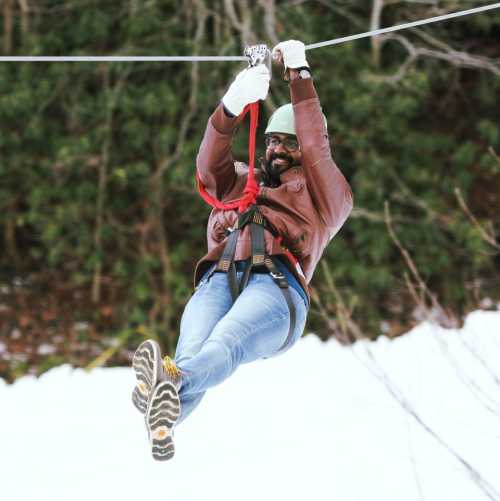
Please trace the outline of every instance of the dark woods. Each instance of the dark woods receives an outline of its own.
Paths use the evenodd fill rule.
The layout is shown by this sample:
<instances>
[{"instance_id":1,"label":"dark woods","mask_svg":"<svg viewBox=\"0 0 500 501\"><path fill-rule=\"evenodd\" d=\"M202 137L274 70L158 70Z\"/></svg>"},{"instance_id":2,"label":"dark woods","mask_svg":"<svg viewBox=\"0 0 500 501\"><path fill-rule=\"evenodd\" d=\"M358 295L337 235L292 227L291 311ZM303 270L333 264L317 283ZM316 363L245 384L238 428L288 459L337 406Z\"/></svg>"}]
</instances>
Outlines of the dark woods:
<instances>
[{"instance_id":1,"label":"dark woods","mask_svg":"<svg viewBox=\"0 0 500 501\"><path fill-rule=\"evenodd\" d=\"M241 65L237 63L0 63L0 375L10 380L27 372L39 373L56 364L71 363L79 366L128 363L132 349L145 337L157 338L168 352L174 348L181 312L192 290L192 267L205 248L205 225L210 211L196 194L194 175L195 158L207 119ZM467 311L492 306L500 299L500 195L499 62L500 11L490 12L381 37L313 51L307 54L328 122L334 157L352 185L356 200L353 215L328 249L312 283L314 293L308 330L349 343L358 337L397 336L426 317L448 326L458 325ZM461 2L439 2L440 7L412 2L311 2L226 0L154 1L75 1L7 0L1 3L1 49L4 55L240 55L246 43L276 43L293 37L310 43L461 9ZM278 105L288 102L288 87L275 69L270 96L264 106L262 124ZM247 131L242 126L234 147L238 160L247 160ZM259 155L264 147L261 128Z\"/></svg>"}]
</instances>

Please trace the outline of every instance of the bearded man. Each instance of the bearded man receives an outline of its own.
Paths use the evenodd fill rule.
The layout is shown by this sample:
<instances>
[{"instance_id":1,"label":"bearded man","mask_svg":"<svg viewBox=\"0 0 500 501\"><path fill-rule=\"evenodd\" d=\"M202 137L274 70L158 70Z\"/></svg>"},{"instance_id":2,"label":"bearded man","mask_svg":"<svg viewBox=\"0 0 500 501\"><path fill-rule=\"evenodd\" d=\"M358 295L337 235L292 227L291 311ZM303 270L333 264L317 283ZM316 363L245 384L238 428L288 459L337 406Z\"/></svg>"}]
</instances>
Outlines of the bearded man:
<instances>
[{"instance_id":1,"label":"bearded man","mask_svg":"<svg viewBox=\"0 0 500 501\"><path fill-rule=\"evenodd\" d=\"M154 459L170 459L174 454L173 429L197 407L208 389L223 382L242 364L282 354L298 341L304 331L310 300L308 285L325 248L347 219L353 205L351 188L332 158L326 123L314 85L303 42L291 40L277 45L272 52L284 63L284 78L289 82L291 102L277 109L268 122L265 132L265 157L256 173L259 189L255 204L243 215L235 210L212 209L207 228L208 252L196 265L195 290L183 313L175 358L162 360L159 347L153 340L144 341L135 353L133 363L138 383L133 393L133 404L144 413ZM233 160L231 149L234 132L242 119L241 114L247 104L266 99L270 80L269 70L262 64L240 72L209 119L197 159L197 174L207 192L222 203L240 199L247 183L248 169Z\"/></svg>"}]
</instances>

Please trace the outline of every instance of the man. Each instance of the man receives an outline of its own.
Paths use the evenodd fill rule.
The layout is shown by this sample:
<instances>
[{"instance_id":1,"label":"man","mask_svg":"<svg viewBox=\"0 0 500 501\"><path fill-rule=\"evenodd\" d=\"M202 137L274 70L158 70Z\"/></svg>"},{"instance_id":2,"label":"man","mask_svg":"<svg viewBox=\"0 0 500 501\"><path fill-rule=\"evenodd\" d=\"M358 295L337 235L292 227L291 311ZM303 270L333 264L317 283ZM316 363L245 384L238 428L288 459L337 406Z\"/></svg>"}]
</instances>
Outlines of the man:
<instances>
[{"instance_id":1,"label":"man","mask_svg":"<svg viewBox=\"0 0 500 501\"><path fill-rule=\"evenodd\" d=\"M303 42L293 41L279 43L272 52L284 62L286 80L290 81L291 103L278 109L271 117L265 131L266 149L260 171L255 171L260 188L255 205L244 216L233 210L213 209L208 222L208 252L198 263L195 273L196 290L187 304L181 321L180 334L174 361L166 357L163 364L158 344L146 340L137 350L133 362L138 382L133 394L134 405L144 412L154 458L161 461L174 455L173 428L190 414L200 402L207 389L224 381L241 364L283 353L296 343L304 330L309 304L308 284L325 247L344 223L352 208L352 195L349 185L332 159L325 120L314 86ZM241 119L240 115L247 104L266 98L270 81L269 70L263 65L243 70L236 78L209 120L197 159L197 173L207 192L222 202L232 201L241 197L247 181L247 170L235 165L231 152L233 134Z\"/></svg>"}]
</instances>

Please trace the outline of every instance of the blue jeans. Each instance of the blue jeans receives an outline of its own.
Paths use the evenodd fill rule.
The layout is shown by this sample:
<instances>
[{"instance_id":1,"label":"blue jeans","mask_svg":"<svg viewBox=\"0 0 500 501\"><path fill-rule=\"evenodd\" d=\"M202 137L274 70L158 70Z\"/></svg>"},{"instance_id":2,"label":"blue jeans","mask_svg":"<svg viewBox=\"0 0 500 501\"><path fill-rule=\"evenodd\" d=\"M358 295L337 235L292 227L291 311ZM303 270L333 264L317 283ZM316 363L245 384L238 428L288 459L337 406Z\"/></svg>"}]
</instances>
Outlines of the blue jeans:
<instances>
[{"instance_id":1,"label":"blue jeans","mask_svg":"<svg viewBox=\"0 0 500 501\"><path fill-rule=\"evenodd\" d=\"M208 279L210 269L204 275L186 306L181 320L180 333L175 356L175 362L182 372L181 387L179 393L181 404L181 414L178 423L184 420L200 402L208 388L219 384L231 375L240 364L248 363L257 359L271 357L285 352L300 338L304 329L307 315L307 308L299 293L289 286L290 294L296 310L296 325L291 338L286 346L282 347L288 335L290 322L289 308L282 293L269 274L252 274L247 285L233 305L226 273L215 273ZM239 280L242 273L238 272L237 276Z\"/></svg>"}]
</instances>

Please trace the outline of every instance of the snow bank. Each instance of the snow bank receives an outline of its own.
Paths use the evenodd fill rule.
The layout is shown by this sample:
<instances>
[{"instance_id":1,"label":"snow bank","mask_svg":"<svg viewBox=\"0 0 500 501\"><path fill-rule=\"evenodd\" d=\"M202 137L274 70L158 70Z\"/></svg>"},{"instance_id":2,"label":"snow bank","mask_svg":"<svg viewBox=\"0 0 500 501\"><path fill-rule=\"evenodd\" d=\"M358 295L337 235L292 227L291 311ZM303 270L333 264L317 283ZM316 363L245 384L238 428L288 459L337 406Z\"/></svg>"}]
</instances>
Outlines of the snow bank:
<instances>
[{"instance_id":1,"label":"snow bank","mask_svg":"<svg viewBox=\"0 0 500 501\"><path fill-rule=\"evenodd\" d=\"M175 432L176 457L168 463L156 463L151 459L143 419L129 401L135 380L130 368L97 369L89 373L66 366L55 368L39 378L24 377L10 387L0 380L0 463L2 500L79 501L114 499L129 501L156 496L177 501L208 500L248 501L258 499L369 501L443 501L477 501L489 498L500 499L500 312L474 312L460 331L445 330L423 323L407 335L392 341L382 338L373 343L360 342L351 347L342 347L336 342L321 343L313 334L302 339L296 347L282 356L241 367L227 382L209 391L200 406ZM484 483L482 488L474 481L464 460Z\"/></svg>"}]
</instances>

